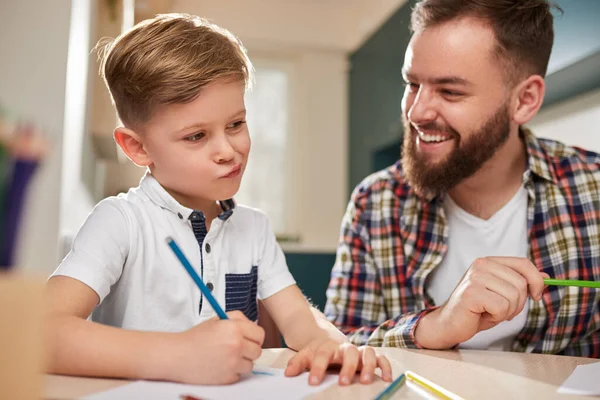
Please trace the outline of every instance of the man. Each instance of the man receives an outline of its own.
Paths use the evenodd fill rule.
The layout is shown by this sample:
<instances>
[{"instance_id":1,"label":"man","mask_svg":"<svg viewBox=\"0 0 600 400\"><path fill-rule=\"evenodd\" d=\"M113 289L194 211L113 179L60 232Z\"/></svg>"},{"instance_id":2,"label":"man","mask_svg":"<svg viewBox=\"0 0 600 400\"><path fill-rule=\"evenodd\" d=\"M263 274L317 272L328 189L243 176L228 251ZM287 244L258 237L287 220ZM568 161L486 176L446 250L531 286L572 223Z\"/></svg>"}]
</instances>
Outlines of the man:
<instances>
[{"instance_id":1,"label":"man","mask_svg":"<svg viewBox=\"0 0 600 400\"><path fill-rule=\"evenodd\" d=\"M553 17L547 0L423 0L415 6L411 20L413 35L406 52L403 73L407 85L402 102L404 127L403 155L400 162L365 179L354 191L342 224L341 239L331 280L325 314L357 344L443 349L458 347L523 351L600 357L600 289L545 287L543 278L600 280L600 155L536 137L523 126L534 117L542 105L545 88L544 78L553 42Z\"/></svg>"}]
</instances>

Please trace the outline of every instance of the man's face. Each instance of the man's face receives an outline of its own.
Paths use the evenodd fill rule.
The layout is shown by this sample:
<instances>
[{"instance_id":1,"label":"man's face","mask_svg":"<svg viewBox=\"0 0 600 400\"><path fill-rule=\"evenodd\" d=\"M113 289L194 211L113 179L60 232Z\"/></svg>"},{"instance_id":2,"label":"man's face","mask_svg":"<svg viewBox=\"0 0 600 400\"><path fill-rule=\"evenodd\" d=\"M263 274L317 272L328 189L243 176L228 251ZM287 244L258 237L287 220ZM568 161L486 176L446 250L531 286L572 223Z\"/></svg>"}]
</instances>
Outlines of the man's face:
<instances>
[{"instance_id":1,"label":"man's face","mask_svg":"<svg viewBox=\"0 0 600 400\"><path fill-rule=\"evenodd\" d=\"M509 88L501 67L493 52L496 41L491 29L472 19L461 19L426 28L413 36L406 53L403 74L407 84L402 102L404 130L402 165L409 183L421 194L438 194L446 192L479 170L508 139L511 126L511 117L509 109Z\"/></svg>"},{"instance_id":2,"label":"man's face","mask_svg":"<svg viewBox=\"0 0 600 400\"><path fill-rule=\"evenodd\" d=\"M240 81L218 81L205 87L197 98L189 103L166 106L153 117L143 136L144 147L152 161L150 169L154 177L178 200L184 204L193 204L199 201L212 201L229 199L238 191L247 162L250 145L250 139L246 123L246 112L244 102L244 83Z\"/></svg>"}]
</instances>

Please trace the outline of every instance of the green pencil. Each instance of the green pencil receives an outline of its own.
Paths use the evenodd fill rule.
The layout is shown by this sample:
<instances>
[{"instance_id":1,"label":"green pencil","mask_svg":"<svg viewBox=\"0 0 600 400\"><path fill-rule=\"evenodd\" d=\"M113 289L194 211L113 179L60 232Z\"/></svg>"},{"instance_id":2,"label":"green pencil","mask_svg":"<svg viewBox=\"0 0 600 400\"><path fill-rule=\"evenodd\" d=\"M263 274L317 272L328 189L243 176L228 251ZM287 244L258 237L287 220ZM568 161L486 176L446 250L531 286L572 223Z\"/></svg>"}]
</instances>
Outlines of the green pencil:
<instances>
[{"instance_id":1,"label":"green pencil","mask_svg":"<svg viewBox=\"0 0 600 400\"><path fill-rule=\"evenodd\" d=\"M562 286L574 286L581 287L596 288L600 288L600 281L594 281L574 280L570 280L548 279L544 279L544 283L547 285Z\"/></svg>"}]
</instances>

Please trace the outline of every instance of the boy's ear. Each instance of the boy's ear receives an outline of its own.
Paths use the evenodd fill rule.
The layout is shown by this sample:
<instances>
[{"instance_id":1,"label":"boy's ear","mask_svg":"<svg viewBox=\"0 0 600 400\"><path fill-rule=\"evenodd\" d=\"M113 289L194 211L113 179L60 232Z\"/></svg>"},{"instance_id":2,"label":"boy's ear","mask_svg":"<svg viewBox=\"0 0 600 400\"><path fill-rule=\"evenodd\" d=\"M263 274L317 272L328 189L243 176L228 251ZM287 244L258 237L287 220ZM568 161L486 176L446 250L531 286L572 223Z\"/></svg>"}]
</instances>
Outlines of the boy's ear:
<instances>
[{"instance_id":1,"label":"boy's ear","mask_svg":"<svg viewBox=\"0 0 600 400\"><path fill-rule=\"evenodd\" d=\"M522 125L530 121L537 113L541 107L544 99L545 91L545 83L543 78L538 75L533 75L518 85L516 92L516 102L513 116L513 120L519 125Z\"/></svg>"},{"instance_id":2,"label":"boy's ear","mask_svg":"<svg viewBox=\"0 0 600 400\"><path fill-rule=\"evenodd\" d=\"M142 140L138 134L132 130L125 127L117 127L114 132L114 138L116 142L131 161L137 165L143 167L149 166L152 162L144 147Z\"/></svg>"}]
</instances>

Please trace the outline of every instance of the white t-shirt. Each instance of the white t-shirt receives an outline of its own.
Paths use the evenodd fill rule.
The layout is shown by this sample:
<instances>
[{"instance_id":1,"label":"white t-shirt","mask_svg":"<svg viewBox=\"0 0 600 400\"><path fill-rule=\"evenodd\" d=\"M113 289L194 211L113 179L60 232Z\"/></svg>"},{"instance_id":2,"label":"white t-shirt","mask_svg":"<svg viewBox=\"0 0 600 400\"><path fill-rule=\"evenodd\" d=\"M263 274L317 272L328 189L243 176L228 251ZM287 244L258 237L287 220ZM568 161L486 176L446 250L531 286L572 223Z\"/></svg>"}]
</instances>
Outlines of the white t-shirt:
<instances>
[{"instance_id":1,"label":"white t-shirt","mask_svg":"<svg viewBox=\"0 0 600 400\"><path fill-rule=\"evenodd\" d=\"M468 213L462 209L447 195L444 205L449 230L448 237L448 251L441 264L432 274L431 280L427 290L436 305L441 305L447 300L474 260L479 257L498 256L527 257L528 248L527 209L527 192L522 186L514 197L501 209L488 220L483 220ZM459 345L460 348L500 350L509 350L517 334L521 331L525 324L528 310L528 301L523 311L510 321L503 322L490 329L478 333L471 339Z\"/></svg>"},{"instance_id":2,"label":"white t-shirt","mask_svg":"<svg viewBox=\"0 0 600 400\"><path fill-rule=\"evenodd\" d=\"M91 316L94 321L127 329L176 332L185 330L216 315L208 302L203 300L200 312L201 293L165 241L168 236L173 238L206 284L224 310L241 309L247 315L256 315L256 298L265 299L295 283L287 267L285 257L276 240L266 216L259 211L227 202L233 208L213 220L204 240L201 251L189 219L194 211L179 204L150 174L145 174L138 187L118 196L105 199L96 206L75 238L72 249L53 274L72 277L86 284L98 294L100 302Z\"/></svg>"}]
</instances>

